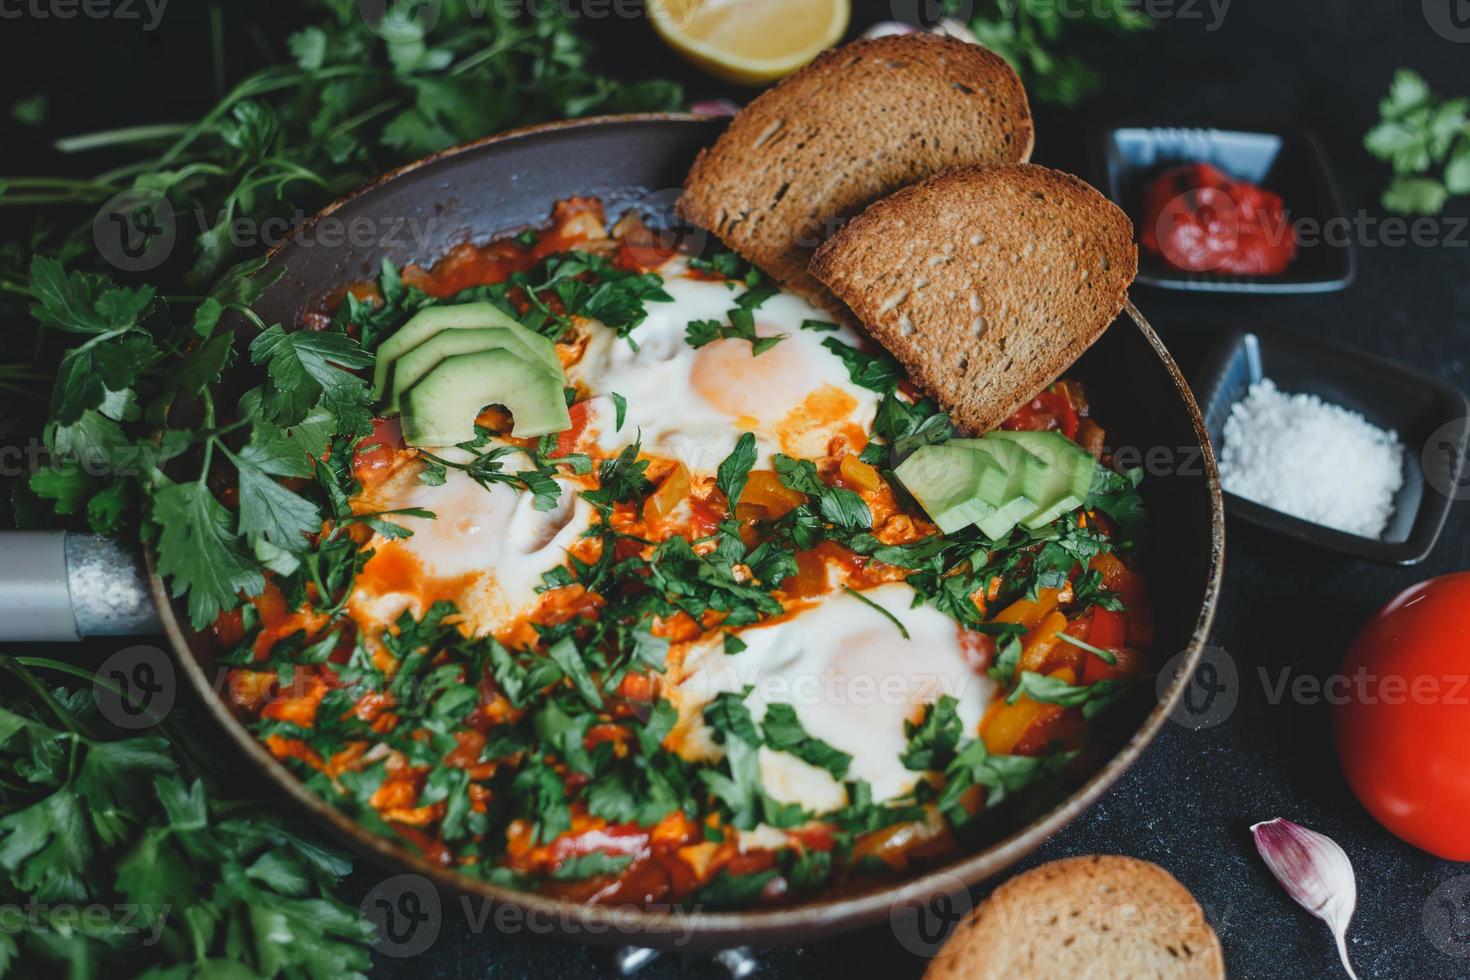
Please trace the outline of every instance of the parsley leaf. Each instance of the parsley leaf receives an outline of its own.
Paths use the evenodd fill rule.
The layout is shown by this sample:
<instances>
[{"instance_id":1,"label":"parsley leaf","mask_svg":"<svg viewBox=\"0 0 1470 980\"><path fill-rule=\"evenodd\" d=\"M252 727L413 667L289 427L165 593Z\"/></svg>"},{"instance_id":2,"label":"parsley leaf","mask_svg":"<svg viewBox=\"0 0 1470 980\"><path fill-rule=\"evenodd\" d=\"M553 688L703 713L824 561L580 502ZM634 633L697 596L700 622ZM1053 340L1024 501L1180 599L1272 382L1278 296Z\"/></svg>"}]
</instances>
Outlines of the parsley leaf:
<instances>
[{"instance_id":1,"label":"parsley leaf","mask_svg":"<svg viewBox=\"0 0 1470 980\"><path fill-rule=\"evenodd\" d=\"M871 352L860 350L831 337L824 339L822 345L839 357L847 368L853 384L881 393L892 392L904 377L902 370L895 359L890 355L881 351Z\"/></svg>"},{"instance_id":2,"label":"parsley leaf","mask_svg":"<svg viewBox=\"0 0 1470 980\"><path fill-rule=\"evenodd\" d=\"M1061 678L1025 671L1020 674L1018 682L1006 699L1007 704L1013 704L1023 695L1040 702L1055 704L1065 707L1081 706L1084 717L1091 719L1117 701L1133 683L1131 679L1097 681L1093 684L1079 686L1070 684Z\"/></svg>"},{"instance_id":3,"label":"parsley leaf","mask_svg":"<svg viewBox=\"0 0 1470 980\"><path fill-rule=\"evenodd\" d=\"M1470 98L1444 98L1434 94L1421 76L1407 68L1398 70L1387 95L1379 104L1380 121L1365 135L1364 146L1376 157L1391 163L1395 175L1380 199L1387 210L1405 214L1437 214L1454 195L1470 195Z\"/></svg>"},{"instance_id":4,"label":"parsley leaf","mask_svg":"<svg viewBox=\"0 0 1470 980\"><path fill-rule=\"evenodd\" d=\"M586 854L574 855L564 860L551 872L551 877L556 880L581 880L601 876L618 874L633 862L635 855L629 854L611 854L604 852L594 851Z\"/></svg>"},{"instance_id":5,"label":"parsley leaf","mask_svg":"<svg viewBox=\"0 0 1470 980\"><path fill-rule=\"evenodd\" d=\"M927 706L923 720L918 725L905 721L905 730L908 744L900 759L907 769L920 771L945 769L952 757L962 734L962 723L958 715L956 698L944 694L938 701Z\"/></svg>"},{"instance_id":6,"label":"parsley leaf","mask_svg":"<svg viewBox=\"0 0 1470 980\"><path fill-rule=\"evenodd\" d=\"M279 425L293 425L301 421L319 401L338 419L339 432L365 433L371 428L370 393L367 383L349 370L370 367L374 359L345 334L308 330L284 331L278 323L263 332L249 345L252 363L266 366L271 381L264 390L262 404L271 419Z\"/></svg>"},{"instance_id":7,"label":"parsley leaf","mask_svg":"<svg viewBox=\"0 0 1470 980\"><path fill-rule=\"evenodd\" d=\"M788 488L815 498L822 518L840 528L869 528L872 524L871 511L860 495L849 489L829 486L819 478L814 464L811 460L797 459L777 453L772 459L780 482Z\"/></svg>"},{"instance_id":8,"label":"parsley leaf","mask_svg":"<svg viewBox=\"0 0 1470 980\"><path fill-rule=\"evenodd\" d=\"M753 433L746 432L741 434L732 452L720 464L717 471L716 486L724 495L732 510L741 497L750 472L757 458L756 442Z\"/></svg>"},{"instance_id":9,"label":"parsley leaf","mask_svg":"<svg viewBox=\"0 0 1470 980\"><path fill-rule=\"evenodd\" d=\"M722 743L729 737L733 737L754 748L760 744L760 735L749 711L744 702L745 693L721 692L704 709L704 718L713 731L715 740Z\"/></svg>"},{"instance_id":10,"label":"parsley leaf","mask_svg":"<svg viewBox=\"0 0 1470 980\"><path fill-rule=\"evenodd\" d=\"M645 475L650 461L638 458L641 452L641 438L623 449L617 457L605 460L599 465L597 490L582 491L582 496L591 503L605 516L611 513L613 506L618 503L636 503L652 489L652 484Z\"/></svg>"},{"instance_id":11,"label":"parsley leaf","mask_svg":"<svg viewBox=\"0 0 1470 980\"><path fill-rule=\"evenodd\" d=\"M977 785L985 788L985 808L996 807L1008 797L1042 778L1059 772L1073 757L1074 753L1062 753L1050 756L995 755L988 751L982 738L967 742L945 769L945 787L935 803L952 825L960 826L972 818L959 803L967 790Z\"/></svg>"},{"instance_id":12,"label":"parsley leaf","mask_svg":"<svg viewBox=\"0 0 1470 980\"><path fill-rule=\"evenodd\" d=\"M765 742L771 748L789 753L812 765L825 769L839 780L845 776L852 760L851 756L808 734L802 725L793 707L789 704L778 703L769 705L761 724Z\"/></svg>"},{"instance_id":13,"label":"parsley leaf","mask_svg":"<svg viewBox=\"0 0 1470 980\"><path fill-rule=\"evenodd\" d=\"M242 548L230 514L202 483L182 484L165 481L153 493L151 518L161 530L157 548L159 572L170 580L172 596L187 595L191 624L198 630L210 625L221 611L235 607L239 593L258 594L265 586L259 567Z\"/></svg>"}]
</instances>

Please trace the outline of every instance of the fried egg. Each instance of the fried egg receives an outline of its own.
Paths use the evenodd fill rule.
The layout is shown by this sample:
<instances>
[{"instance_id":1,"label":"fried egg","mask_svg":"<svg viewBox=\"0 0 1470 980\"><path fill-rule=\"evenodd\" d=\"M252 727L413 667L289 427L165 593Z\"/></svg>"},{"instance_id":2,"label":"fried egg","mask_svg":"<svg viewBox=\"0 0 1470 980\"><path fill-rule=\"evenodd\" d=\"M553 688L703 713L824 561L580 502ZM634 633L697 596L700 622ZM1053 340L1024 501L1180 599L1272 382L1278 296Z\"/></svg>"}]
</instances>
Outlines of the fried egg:
<instances>
[{"instance_id":1,"label":"fried egg","mask_svg":"<svg viewBox=\"0 0 1470 980\"><path fill-rule=\"evenodd\" d=\"M833 331L803 329L803 320L830 322L831 317L794 295L784 292L769 298L754 311L757 336L785 335L782 341L756 355L750 340L722 338L695 349L685 337L690 321L715 320L724 323L745 286L693 278L673 265L661 270L671 302L648 302L646 318L625 339L599 324L588 324L591 335L581 359L567 370L569 382L590 393L588 438L607 456L641 438L644 453L680 460L694 473L713 473L744 431L757 436L758 466L768 466L773 452L810 458L827 455L832 438L842 434L861 447L874 419L879 395L852 383L844 363L821 342L829 336L855 347L862 340L846 326ZM625 417L619 427L614 392L625 401Z\"/></svg>"},{"instance_id":2,"label":"fried egg","mask_svg":"<svg viewBox=\"0 0 1470 980\"><path fill-rule=\"evenodd\" d=\"M455 601L471 634L486 635L532 610L540 598L535 590L545 572L567 562L567 550L591 524L592 509L570 482L558 481L562 489L556 507L549 511L534 510L532 494L500 482L483 487L459 470L449 469L442 485L428 486L419 479L420 467L404 467L354 505L358 513L420 508L436 515L433 519L397 514L383 517L412 533L396 539L377 533L367 546L375 552L360 572L350 597L349 613L370 633L394 623L405 610L420 619L436 600Z\"/></svg>"},{"instance_id":3,"label":"fried egg","mask_svg":"<svg viewBox=\"0 0 1470 980\"><path fill-rule=\"evenodd\" d=\"M908 743L904 722L920 720L923 707L945 695L954 696L965 732L973 737L995 690L954 620L927 604L914 607L915 590L903 583L888 583L856 595L840 593L784 619L743 629L737 634L746 647L738 653L726 653L721 635L694 642L666 675L666 694L679 711L679 723L666 746L692 760L718 758L723 750L703 719L703 710L719 693L751 691L743 700L758 723L773 703L791 705L807 734L853 757L844 780L866 780L880 802L912 791L921 773L905 768L901 760ZM789 753L762 746L758 751L759 776L766 793L779 803L795 803L818 815L838 809L848 801L842 779ZM869 603L875 604L903 625L909 635L904 639L893 621Z\"/></svg>"}]
</instances>

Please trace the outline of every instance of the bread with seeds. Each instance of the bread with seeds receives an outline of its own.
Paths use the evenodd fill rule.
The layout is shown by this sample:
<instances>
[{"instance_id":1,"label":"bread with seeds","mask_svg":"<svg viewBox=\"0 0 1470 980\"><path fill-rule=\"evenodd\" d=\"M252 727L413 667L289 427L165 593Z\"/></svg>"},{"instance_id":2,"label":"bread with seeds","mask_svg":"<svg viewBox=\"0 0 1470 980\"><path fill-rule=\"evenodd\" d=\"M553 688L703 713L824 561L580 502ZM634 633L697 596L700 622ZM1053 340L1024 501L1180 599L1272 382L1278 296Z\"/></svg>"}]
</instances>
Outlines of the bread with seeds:
<instances>
[{"instance_id":1,"label":"bread with seeds","mask_svg":"<svg viewBox=\"0 0 1470 980\"><path fill-rule=\"evenodd\" d=\"M942 170L958 166L1016 163L1030 158L1034 135L1028 101L1020 80L1005 60L986 48L950 37L918 33L859 41L829 52L758 97L738 114L713 146L700 153L687 177L677 210L684 219L715 234L728 246L788 288L819 304L835 310L831 296L807 274L811 253L836 227L874 201Z\"/></svg>"},{"instance_id":2,"label":"bread with seeds","mask_svg":"<svg viewBox=\"0 0 1470 980\"><path fill-rule=\"evenodd\" d=\"M1032 164L954 169L897 192L871 206L819 249L809 269L903 365L914 381L938 400L960 425L976 433L991 430L1070 366L1121 312L1138 264L1131 223L1121 210L1079 178Z\"/></svg>"},{"instance_id":3,"label":"bread with seeds","mask_svg":"<svg viewBox=\"0 0 1470 980\"><path fill-rule=\"evenodd\" d=\"M1123 856L1091 855L1046 863L1001 885L951 936L924 974L924 980L1077 980L1140 980L1222 980L1226 975L1220 942L1193 896L1167 870L1149 862Z\"/></svg>"}]
</instances>

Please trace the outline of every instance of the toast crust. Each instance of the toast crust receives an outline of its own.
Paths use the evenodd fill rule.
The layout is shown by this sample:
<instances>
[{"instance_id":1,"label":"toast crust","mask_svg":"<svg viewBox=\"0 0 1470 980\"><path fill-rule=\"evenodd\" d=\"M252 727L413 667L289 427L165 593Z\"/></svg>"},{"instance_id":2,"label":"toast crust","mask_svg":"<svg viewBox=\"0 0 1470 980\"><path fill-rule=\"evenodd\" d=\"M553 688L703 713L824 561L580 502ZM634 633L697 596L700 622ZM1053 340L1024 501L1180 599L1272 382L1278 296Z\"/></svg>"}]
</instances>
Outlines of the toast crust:
<instances>
[{"instance_id":1,"label":"toast crust","mask_svg":"<svg viewBox=\"0 0 1470 980\"><path fill-rule=\"evenodd\" d=\"M1170 873L1157 865L1126 856L1094 855L1052 861L1001 884L957 929L924 974L925 980L1043 980L1084 977L1090 980L1132 980L1143 977L1176 980L1224 980L1226 973L1221 945L1195 898Z\"/></svg>"},{"instance_id":2,"label":"toast crust","mask_svg":"<svg viewBox=\"0 0 1470 980\"><path fill-rule=\"evenodd\" d=\"M1122 310L1138 264L1131 223L1122 211L1081 179L1034 164L957 168L901 190L869 207L816 252L809 271L846 305L868 331L962 427L976 433L992 430L1070 366L1106 329Z\"/></svg>"},{"instance_id":3,"label":"toast crust","mask_svg":"<svg viewBox=\"0 0 1470 980\"><path fill-rule=\"evenodd\" d=\"M715 236L788 289L839 313L829 293L807 273L810 256L826 237L872 202L940 171L958 166L1016 163L1028 159L1035 139L1030 110L1022 83L1004 59L984 47L945 36L917 33L863 40L827 52L751 102L735 118L714 145L700 153L687 176L677 213Z\"/></svg>"}]
</instances>

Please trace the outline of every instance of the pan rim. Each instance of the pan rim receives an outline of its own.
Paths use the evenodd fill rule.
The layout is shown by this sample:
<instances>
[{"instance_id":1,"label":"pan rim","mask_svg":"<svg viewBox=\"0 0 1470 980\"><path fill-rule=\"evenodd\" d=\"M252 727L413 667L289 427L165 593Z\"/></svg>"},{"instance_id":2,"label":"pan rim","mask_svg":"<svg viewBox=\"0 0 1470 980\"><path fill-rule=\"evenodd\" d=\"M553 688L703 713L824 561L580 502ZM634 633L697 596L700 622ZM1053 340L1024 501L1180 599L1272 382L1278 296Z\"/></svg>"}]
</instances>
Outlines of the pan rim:
<instances>
[{"instance_id":1,"label":"pan rim","mask_svg":"<svg viewBox=\"0 0 1470 980\"><path fill-rule=\"evenodd\" d=\"M586 943L645 945L692 950L725 948L755 941L769 945L808 941L874 924L898 909L954 890L957 881L969 889L1004 872L1078 817L1121 778L1159 734L1199 662L1215 618L1222 581L1225 546L1224 510L1215 456L1191 388L1156 332L1130 300L1124 310L1163 366L1185 408L1203 456L1210 507L1210 555L1200 612L1169 686L1132 735L1100 768L1044 813L1005 836L918 875L856 892L814 899L775 909L739 911L690 911L589 905L498 885L435 864L370 831L311 790L251 734L228 707L218 678L211 679L192 651L190 635L157 568L156 555L151 545L144 550L151 589L165 632L188 679L215 722L290 800L325 824L350 847L387 871L420 875L448 893L474 896L521 910L523 921L552 923L544 931ZM589 117L525 127L462 144L398 167L326 206L301 227L306 228L389 182L447 159L487 147L554 133L637 123L709 124L719 121L687 113L646 113ZM288 237L265 253L269 263L292 239Z\"/></svg>"}]
</instances>

